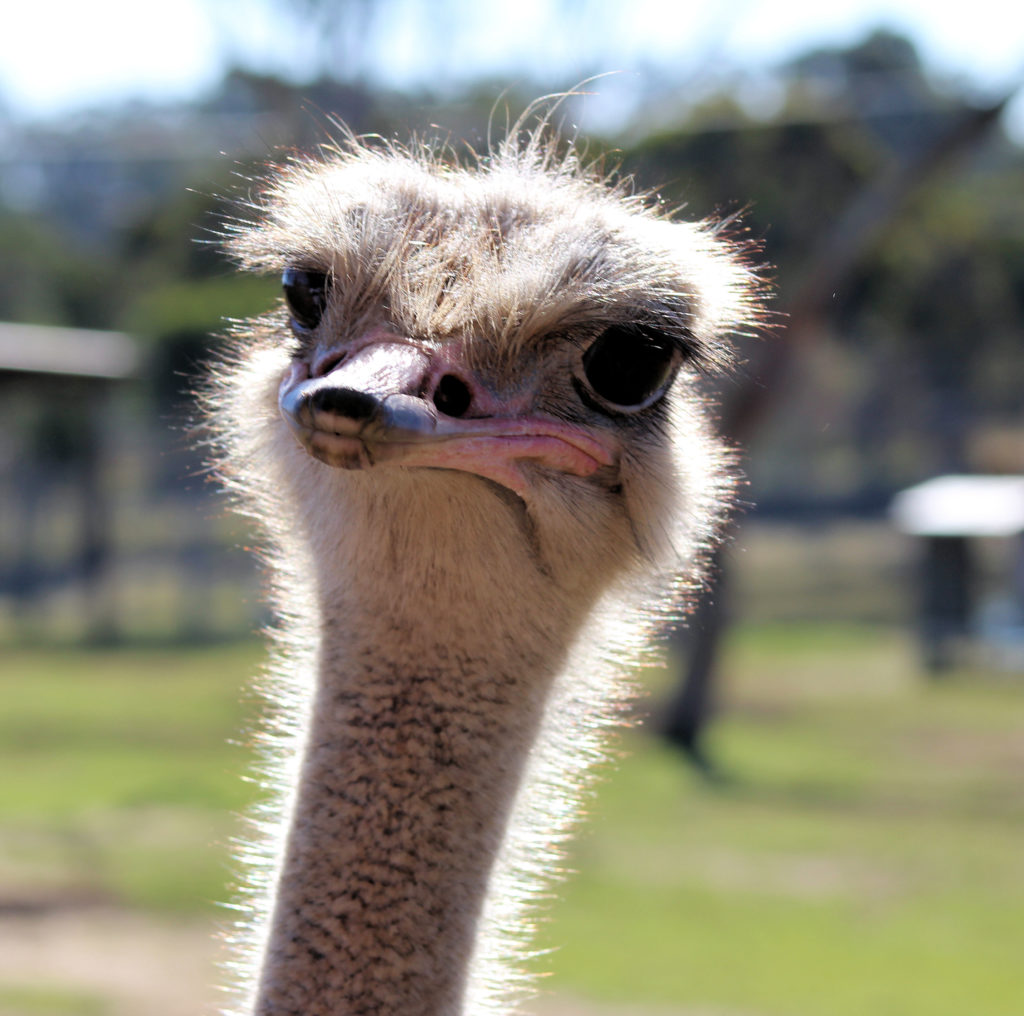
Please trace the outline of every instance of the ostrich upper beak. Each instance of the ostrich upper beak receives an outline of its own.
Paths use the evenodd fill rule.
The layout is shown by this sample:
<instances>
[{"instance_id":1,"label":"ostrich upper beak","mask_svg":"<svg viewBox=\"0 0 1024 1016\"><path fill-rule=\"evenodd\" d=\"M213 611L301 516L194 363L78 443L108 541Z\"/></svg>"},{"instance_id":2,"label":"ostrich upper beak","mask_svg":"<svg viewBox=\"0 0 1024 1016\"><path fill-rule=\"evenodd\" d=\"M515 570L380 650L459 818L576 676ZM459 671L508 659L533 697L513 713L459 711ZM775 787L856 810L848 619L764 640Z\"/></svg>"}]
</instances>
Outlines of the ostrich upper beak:
<instances>
[{"instance_id":1,"label":"ostrich upper beak","mask_svg":"<svg viewBox=\"0 0 1024 1016\"><path fill-rule=\"evenodd\" d=\"M279 394L280 411L307 452L329 465L352 470L381 464L462 470L493 480L523 496L529 485L521 466L528 462L582 478L616 462L617 450L607 436L538 413L488 392L470 372L405 342L381 341L362 346L313 378L307 365L297 360L282 381ZM442 397L445 382L459 394L457 401Z\"/></svg>"}]
</instances>

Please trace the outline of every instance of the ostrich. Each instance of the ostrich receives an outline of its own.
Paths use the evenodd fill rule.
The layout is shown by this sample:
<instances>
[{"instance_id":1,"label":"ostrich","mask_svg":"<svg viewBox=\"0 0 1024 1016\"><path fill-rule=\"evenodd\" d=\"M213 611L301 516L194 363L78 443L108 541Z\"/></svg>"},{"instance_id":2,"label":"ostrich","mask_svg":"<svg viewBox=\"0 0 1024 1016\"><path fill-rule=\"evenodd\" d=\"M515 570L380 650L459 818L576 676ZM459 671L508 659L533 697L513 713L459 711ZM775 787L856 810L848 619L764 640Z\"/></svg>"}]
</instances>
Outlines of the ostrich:
<instances>
[{"instance_id":1,"label":"ostrich","mask_svg":"<svg viewBox=\"0 0 1024 1016\"><path fill-rule=\"evenodd\" d=\"M710 436L694 380L728 362L726 335L755 320L758 285L739 248L712 225L676 221L620 182L589 167L543 123L530 131L517 126L489 153L461 166L443 146L360 140L350 136L272 172L253 199L251 219L229 225L227 246L244 269L281 275L284 299L269 315L234 326L233 352L214 369L207 400L221 476L264 533L278 617L276 660L263 681L271 700L264 781L279 792L243 857L252 894L234 952L238 1012L270 1016L453 1016L515 1010L528 986L530 900L551 876L593 765L630 689L622 676L670 591L673 603L697 587L732 488L729 457Z\"/></svg>"}]
</instances>

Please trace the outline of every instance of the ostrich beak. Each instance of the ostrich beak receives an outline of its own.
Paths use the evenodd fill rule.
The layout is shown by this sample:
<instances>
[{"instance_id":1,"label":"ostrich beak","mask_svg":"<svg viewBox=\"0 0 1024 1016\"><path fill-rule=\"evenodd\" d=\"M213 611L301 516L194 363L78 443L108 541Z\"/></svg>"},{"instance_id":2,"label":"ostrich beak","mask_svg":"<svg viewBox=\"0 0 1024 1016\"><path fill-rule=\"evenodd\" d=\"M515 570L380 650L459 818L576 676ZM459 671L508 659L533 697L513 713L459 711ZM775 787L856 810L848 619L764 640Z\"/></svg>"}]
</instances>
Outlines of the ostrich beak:
<instances>
[{"instance_id":1,"label":"ostrich beak","mask_svg":"<svg viewBox=\"0 0 1024 1016\"><path fill-rule=\"evenodd\" d=\"M279 401L281 413L304 448L317 459L337 468L362 469L382 465L462 470L490 479L524 496L530 486L522 465L530 463L582 478L616 462L618 450L607 436L543 415L487 391L470 372L449 363L437 364L429 353L404 342L375 342L354 351L320 376L310 377L308 367L297 360L280 384ZM445 381L460 394L457 400L441 396Z\"/></svg>"}]
</instances>

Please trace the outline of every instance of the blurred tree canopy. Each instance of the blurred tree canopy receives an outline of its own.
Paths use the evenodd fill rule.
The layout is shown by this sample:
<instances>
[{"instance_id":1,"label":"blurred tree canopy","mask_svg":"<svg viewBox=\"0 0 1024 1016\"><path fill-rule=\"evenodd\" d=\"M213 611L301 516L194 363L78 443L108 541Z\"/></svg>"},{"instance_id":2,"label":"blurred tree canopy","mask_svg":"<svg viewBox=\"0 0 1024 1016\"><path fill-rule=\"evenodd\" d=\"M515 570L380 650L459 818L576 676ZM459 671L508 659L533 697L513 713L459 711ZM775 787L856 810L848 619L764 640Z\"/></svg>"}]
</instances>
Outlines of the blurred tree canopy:
<instances>
[{"instance_id":1,"label":"blurred tree canopy","mask_svg":"<svg viewBox=\"0 0 1024 1016\"><path fill-rule=\"evenodd\" d=\"M217 249L217 234L262 167L293 148L310 148L330 133L330 113L356 130L403 136L441 123L454 146L484 147L499 88L484 81L453 99L370 89L350 72L300 85L237 68L203 102L191 107L128 106L99 111L70 125L9 124L17 153L0 170L0 319L127 329L163 350L161 363L177 362L176 345L190 356L222 328L222 319L259 313L276 298L276 281L237 276ZM894 488L949 469L1023 470L1024 357L1020 355L1024 304L1023 151L995 132L949 172L926 183L881 233L830 301L829 312L769 428L753 472L758 500L786 505L811 497L826 505L879 506ZM851 48L813 51L777 71L782 96L767 115L755 115L741 82L706 96L695 106L671 111L671 90L646 102L644 124L628 138L590 139L589 154L605 152L670 205L687 205L687 214L739 219L760 245L782 307L811 267L808 260L859 192L937 139L972 103L962 92L935 83L908 40L882 31ZM540 90L523 86L499 105L521 110ZM1014 432L1015 441L981 440L997 430ZM370 17L370 5L353 3L355 15ZM348 52L348 35L331 43Z\"/></svg>"},{"instance_id":2,"label":"blurred tree canopy","mask_svg":"<svg viewBox=\"0 0 1024 1016\"><path fill-rule=\"evenodd\" d=\"M878 237L831 299L822 337L831 340L811 355L834 361L820 377L829 387L815 390L804 375L793 393L803 411L778 413L775 450L756 465L795 492L808 477L799 462L804 453L816 457L821 469L813 489L884 505L894 488L935 472L1024 469L1024 449L993 456L974 447L981 425L1020 427L1024 374L1021 335L1024 312L1024 207L1021 190L1022 152L997 134L948 172L923 183ZM908 40L879 32L852 49L814 52L784 68L791 81L784 104L770 122L752 121L732 95L720 95L696 110L686 128L655 132L625 152L625 164L644 186L671 179L659 192L669 203L686 203L695 213L723 217L739 209L744 223L763 246L765 261L772 266L783 311L844 210L878 177L892 172L941 139L971 108L966 98L934 88Z\"/></svg>"}]
</instances>

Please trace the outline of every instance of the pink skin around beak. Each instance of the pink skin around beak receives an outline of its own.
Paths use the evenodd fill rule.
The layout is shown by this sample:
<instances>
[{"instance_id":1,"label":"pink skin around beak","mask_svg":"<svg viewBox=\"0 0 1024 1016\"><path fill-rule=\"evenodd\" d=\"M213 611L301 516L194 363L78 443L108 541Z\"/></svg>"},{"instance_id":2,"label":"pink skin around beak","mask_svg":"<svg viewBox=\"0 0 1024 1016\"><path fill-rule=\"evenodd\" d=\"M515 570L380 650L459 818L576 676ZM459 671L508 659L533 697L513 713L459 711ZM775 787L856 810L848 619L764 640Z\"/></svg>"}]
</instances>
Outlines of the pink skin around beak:
<instances>
[{"instance_id":1,"label":"pink skin around beak","mask_svg":"<svg viewBox=\"0 0 1024 1016\"><path fill-rule=\"evenodd\" d=\"M308 452L328 465L352 470L386 464L467 471L492 480L525 497L529 486L521 465L531 463L583 478L616 461L617 451L609 438L555 419L533 414L521 400L503 402L485 389L471 373L443 352L424 350L409 342L377 334L339 358L338 354L317 357L312 366L297 359L280 383L279 404L283 416Z\"/></svg>"}]
</instances>

